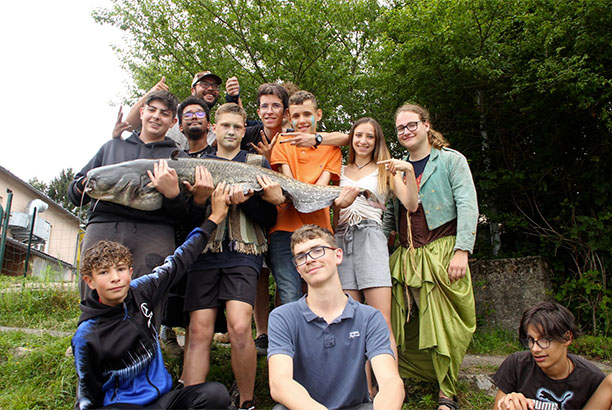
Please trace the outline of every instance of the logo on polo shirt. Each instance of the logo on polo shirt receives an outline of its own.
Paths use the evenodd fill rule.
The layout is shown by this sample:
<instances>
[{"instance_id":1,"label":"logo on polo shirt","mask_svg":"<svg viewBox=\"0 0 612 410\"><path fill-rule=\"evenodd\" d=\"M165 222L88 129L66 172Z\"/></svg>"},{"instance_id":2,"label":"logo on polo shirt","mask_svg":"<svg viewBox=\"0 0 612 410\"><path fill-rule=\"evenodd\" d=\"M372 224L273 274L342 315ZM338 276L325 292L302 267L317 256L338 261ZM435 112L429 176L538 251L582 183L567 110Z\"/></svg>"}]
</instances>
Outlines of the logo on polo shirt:
<instances>
[{"instance_id":1,"label":"logo on polo shirt","mask_svg":"<svg viewBox=\"0 0 612 410\"><path fill-rule=\"evenodd\" d=\"M359 337L360 335L359 331L351 331L349 334L349 339L353 339Z\"/></svg>"}]
</instances>

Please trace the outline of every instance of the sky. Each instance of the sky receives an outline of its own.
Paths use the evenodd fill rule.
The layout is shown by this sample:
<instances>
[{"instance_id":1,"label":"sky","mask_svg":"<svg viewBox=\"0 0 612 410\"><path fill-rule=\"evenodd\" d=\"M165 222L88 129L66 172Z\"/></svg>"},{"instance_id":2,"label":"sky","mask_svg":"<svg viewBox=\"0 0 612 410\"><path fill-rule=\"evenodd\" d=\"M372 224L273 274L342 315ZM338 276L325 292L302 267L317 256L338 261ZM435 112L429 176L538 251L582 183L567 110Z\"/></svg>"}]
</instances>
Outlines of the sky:
<instances>
[{"instance_id":1,"label":"sky","mask_svg":"<svg viewBox=\"0 0 612 410\"><path fill-rule=\"evenodd\" d=\"M96 7L110 7L110 0L5 1L0 8L0 79L4 93L0 101L1 140L0 151L0 165L25 181L35 177L48 183L65 168L72 168L77 172L92 158L101 145L111 137L120 102L127 95L131 82L130 75L121 69L119 61L110 45L122 45L122 33L116 28L97 24L90 15ZM123 110L126 114L130 107L124 105Z\"/></svg>"}]
</instances>

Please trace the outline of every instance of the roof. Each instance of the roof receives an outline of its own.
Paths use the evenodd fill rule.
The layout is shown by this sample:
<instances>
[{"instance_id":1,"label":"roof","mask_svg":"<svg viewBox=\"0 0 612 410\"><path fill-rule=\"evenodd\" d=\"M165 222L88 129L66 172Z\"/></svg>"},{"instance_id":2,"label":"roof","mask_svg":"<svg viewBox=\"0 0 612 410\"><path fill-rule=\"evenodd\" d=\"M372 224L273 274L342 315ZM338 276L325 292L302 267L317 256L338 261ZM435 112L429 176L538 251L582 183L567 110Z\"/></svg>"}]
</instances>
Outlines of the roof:
<instances>
[{"instance_id":1,"label":"roof","mask_svg":"<svg viewBox=\"0 0 612 410\"><path fill-rule=\"evenodd\" d=\"M30 247L31 254L35 255L47 260L53 261L56 263L61 264L70 268L75 269L74 265L68 262L59 259L35 248ZM6 239L8 244L10 244L25 251L27 251L28 246L27 245L7 236Z\"/></svg>"},{"instance_id":2,"label":"roof","mask_svg":"<svg viewBox=\"0 0 612 410\"><path fill-rule=\"evenodd\" d=\"M64 208L58 203L42 192L35 188L12 173L7 169L1 166L0 167L0 173L4 173L14 180L19 183L26 188L36 195L41 197L47 202L51 205L57 208L62 212L71 218L78 222L79 218Z\"/></svg>"}]
</instances>

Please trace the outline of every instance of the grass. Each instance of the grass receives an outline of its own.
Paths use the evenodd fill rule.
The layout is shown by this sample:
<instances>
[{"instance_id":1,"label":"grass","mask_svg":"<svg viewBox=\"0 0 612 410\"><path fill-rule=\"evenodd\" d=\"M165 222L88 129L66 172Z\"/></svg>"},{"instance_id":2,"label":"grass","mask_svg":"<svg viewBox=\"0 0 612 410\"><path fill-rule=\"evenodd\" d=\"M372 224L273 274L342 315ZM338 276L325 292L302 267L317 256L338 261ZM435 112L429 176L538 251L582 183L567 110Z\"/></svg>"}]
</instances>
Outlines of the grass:
<instances>
[{"instance_id":1,"label":"grass","mask_svg":"<svg viewBox=\"0 0 612 410\"><path fill-rule=\"evenodd\" d=\"M486 329L477 329L468 348L468 353L478 355L494 355L505 356L524 348L519 344L517 334L515 333L500 329L494 329L490 330Z\"/></svg>"},{"instance_id":2,"label":"grass","mask_svg":"<svg viewBox=\"0 0 612 410\"><path fill-rule=\"evenodd\" d=\"M11 330L11 332L0 332L0 389L0 409L71 409L74 403L76 383L73 358L65 355L70 343L70 337L54 337L47 335L33 335ZM73 286L53 286L47 281L0 277L0 326L59 330L71 332L75 330L80 311L78 307L78 293ZM478 355L506 355L521 349L514 332L498 330L478 330L467 352ZM408 380L407 384L407 402L403 409L434 409L437 401L437 388L435 384ZM612 344L609 338L582 336L571 345L571 351L598 360L612 360ZM216 380L230 387L234 380L231 368L229 348L219 345L213 345L209 380ZM458 388L461 408L469 410L491 408L493 399L461 381ZM274 403L269 395L266 358L259 358L255 389L259 409L271 409ZM166 365L175 380L180 376L182 359L166 357ZM483 368L484 373L492 373L496 369L486 364Z\"/></svg>"},{"instance_id":3,"label":"grass","mask_svg":"<svg viewBox=\"0 0 612 410\"><path fill-rule=\"evenodd\" d=\"M70 338L66 337L53 337L46 335L32 335L19 332L2 332L0 336L0 389L0 408L17 410L26 409L30 410L39 409L69 409L74 405L76 378L72 356L66 358L65 354ZM19 353L17 347L28 349L24 352Z\"/></svg>"},{"instance_id":4,"label":"grass","mask_svg":"<svg viewBox=\"0 0 612 410\"><path fill-rule=\"evenodd\" d=\"M437 405L438 391L438 384L411 380L405 380L406 392L406 402L402 408L405 410L435 409ZM493 398L479 391L464 383L458 382L458 389L459 393L458 396L460 408L466 410L479 410L492 408L493 402Z\"/></svg>"},{"instance_id":5,"label":"grass","mask_svg":"<svg viewBox=\"0 0 612 410\"><path fill-rule=\"evenodd\" d=\"M75 331L79 314L80 315L78 290L71 284L51 285L47 283L29 279L15 278L3 278L0 282L0 310L2 314L0 318L0 326L46 329L60 331Z\"/></svg>"},{"instance_id":6,"label":"grass","mask_svg":"<svg viewBox=\"0 0 612 410\"><path fill-rule=\"evenodd\" d=\"M569 349L570 353L578 354L593 360L603 361L608 363L612 362L612 338L606 337L585 335L578 338L570 345Z\"/></svg>"}]
</instances>

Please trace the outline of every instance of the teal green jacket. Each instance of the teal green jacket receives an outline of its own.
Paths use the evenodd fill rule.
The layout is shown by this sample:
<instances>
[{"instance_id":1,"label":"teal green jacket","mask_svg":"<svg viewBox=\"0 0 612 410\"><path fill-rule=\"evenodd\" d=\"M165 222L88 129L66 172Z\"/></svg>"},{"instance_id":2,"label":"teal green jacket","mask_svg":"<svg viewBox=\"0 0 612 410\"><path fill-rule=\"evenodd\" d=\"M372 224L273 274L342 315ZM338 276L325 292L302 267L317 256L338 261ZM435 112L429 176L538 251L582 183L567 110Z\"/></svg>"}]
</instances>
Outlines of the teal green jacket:
<instances>
[{"instance_id":1,"label":"teal green jacket","mask_svg":"<svg viewBox=\"0 0 612 410\"><path fill-rule=\"evenodd\" d=\"M435 229L456 218L457 222L457 232L455 249L465 250L472 253L475 241L478 217L478 206L475 185L466 158L459 152L449 148L436 149L432 148L430 156L422 175L419 196L419 201L423 206L429 231ZM387 206L383 219L383 229L387 237L392 230L399 232L399 212L400 206L398 198L393 198L388 201ZM403 159L408 160L409 154Z\"/></svg>"}]
</instances>

